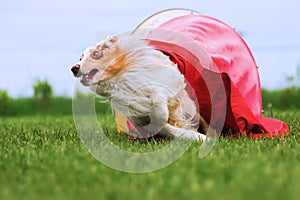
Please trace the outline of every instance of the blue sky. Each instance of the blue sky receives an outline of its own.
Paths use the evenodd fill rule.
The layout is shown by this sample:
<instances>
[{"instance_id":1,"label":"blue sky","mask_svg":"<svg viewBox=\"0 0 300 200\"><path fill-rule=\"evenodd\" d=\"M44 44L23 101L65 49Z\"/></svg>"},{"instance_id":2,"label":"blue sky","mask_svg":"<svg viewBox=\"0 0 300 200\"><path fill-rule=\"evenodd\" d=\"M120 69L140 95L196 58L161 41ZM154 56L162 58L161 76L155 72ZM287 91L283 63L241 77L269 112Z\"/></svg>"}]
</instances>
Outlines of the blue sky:
<instances>
[{"instance_id":1,"label":"blue sky","mask_svg":"<svg viewBox=\"0 0 300 200\"><path fill-rule=\"evenodd\" d=\"M285 76L296 74L296 69L300 64L300 0L254 0L250 1L230 0L226 1L214 0L166 0L162 1L148 0L88 0L82 1L72 0L28 0L24 1L18 0L2 0L0 10L0 23L1 27L0 36L0 51L1 61L0 88L8 91L10 95L15 97L32 95L32 88L35 78L46 79L51 83L57 95L73 95L74 80L69 68L77 61L80 53L86 48L104 36L133 30L138 24L151 15L162 10L172 8L189 8L217 18L236 28L243 36L253 53L259 67L262 87L272 89L286 86Z\"/></svg>"}]
</instances>

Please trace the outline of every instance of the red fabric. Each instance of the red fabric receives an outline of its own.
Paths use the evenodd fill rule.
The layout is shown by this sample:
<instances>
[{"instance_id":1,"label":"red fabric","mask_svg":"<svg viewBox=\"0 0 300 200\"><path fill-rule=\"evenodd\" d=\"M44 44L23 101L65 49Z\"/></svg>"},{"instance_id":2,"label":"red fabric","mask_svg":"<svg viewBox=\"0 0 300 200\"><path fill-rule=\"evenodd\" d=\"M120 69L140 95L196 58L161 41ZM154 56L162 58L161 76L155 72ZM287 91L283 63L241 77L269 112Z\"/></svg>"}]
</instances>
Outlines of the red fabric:
<instances>
[{"instance_id":1,"label":"red fabric","mask_svg":"<svg viewBox=\"0 0 300 200\"><path fill-rule=\"evenodd\" d=\"M224 119L223 133L232 132L231 136L245 135L256 138L269 137L282 137L289 134L288 126L283 122L276 119L266 118L262 118L262 100L260 82L257 67L254 59L248 47L244 41L235 30L218 20L211 17L195 14L173 18L152 31L148 37L149 43L159 50L170 56L170 59L177 64L179 69L184 75L188 83L190 83L196 95L201 115L214 126L220 125L220 120ZM179 36L175 32L180 33L194 42L194 45ZM162 30L168 30L166 33Z\"/></svg>"}]
</instances>

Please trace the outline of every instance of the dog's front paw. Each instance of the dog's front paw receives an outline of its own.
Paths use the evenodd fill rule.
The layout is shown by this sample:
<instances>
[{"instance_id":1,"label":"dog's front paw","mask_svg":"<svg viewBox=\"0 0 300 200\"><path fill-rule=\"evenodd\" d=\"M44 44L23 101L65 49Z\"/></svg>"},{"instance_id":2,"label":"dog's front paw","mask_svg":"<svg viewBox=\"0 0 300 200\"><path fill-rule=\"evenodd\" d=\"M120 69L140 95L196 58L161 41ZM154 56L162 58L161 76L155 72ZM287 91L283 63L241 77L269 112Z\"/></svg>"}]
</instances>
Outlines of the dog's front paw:
<instances>
[{"instance_id":1,"label":"dog's front paw","mask_svg":"<svg viewBox=\"0 0 300 200\"><path fill-rule=\"evenodd\" d=\"M190 130L188 131L187 131L180 137L196 140L205 141L207 138L207 136L203 134Z\"/></svg>"}]
</instances>

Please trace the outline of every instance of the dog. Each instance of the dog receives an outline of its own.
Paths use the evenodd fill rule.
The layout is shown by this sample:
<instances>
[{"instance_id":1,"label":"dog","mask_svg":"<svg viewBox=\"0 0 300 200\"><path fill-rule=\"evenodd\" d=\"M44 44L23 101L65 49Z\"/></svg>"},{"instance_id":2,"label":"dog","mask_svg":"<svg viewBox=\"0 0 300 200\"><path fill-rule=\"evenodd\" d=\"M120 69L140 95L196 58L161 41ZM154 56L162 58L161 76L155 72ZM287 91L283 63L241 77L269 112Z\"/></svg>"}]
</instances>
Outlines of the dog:
<instances>
[{"instance_id":1,"label":"dog","mask_svg":"<svg viewBox=\"0 0 300 200\"><path fill-rule=\"evenodd\" d=\"M80 82L91 89L98 95L105 97L111 104L112 108L117 110L124 114L135 126L140 127L150 136L157 134L167 136L204 141L208 138L207 133L209 125L198 112L196 104L191 98L186 90L186 83L184 77L177 68L177 65L172 62L168 56L150 46L146 41L133 35L128 36L112 36L105 39L86 49L81 55L79 61L71 69L75 77L80 78ZM200 124L205 133L199 133L197 128Z\"/></svg>"}]
</instances>

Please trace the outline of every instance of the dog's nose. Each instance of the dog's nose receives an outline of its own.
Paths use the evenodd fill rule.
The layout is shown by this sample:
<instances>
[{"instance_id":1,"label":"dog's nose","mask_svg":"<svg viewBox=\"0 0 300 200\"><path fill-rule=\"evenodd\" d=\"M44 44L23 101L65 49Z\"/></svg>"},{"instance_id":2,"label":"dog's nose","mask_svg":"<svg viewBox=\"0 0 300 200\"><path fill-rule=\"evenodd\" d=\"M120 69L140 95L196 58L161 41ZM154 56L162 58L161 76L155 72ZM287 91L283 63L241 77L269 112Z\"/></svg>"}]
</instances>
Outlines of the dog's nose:
<instances>
[{"instance_id":1,"label":"dog's nose","mask_svg":"<svg viewBox=\"0 0 300 200\"><path fill-rule=\"evenodd\" d=\"M73 71L74 76L77 76L80 68L80 66L81 65L77 64L71 68L72 73Z\"/></svg>"}]
</instances>

